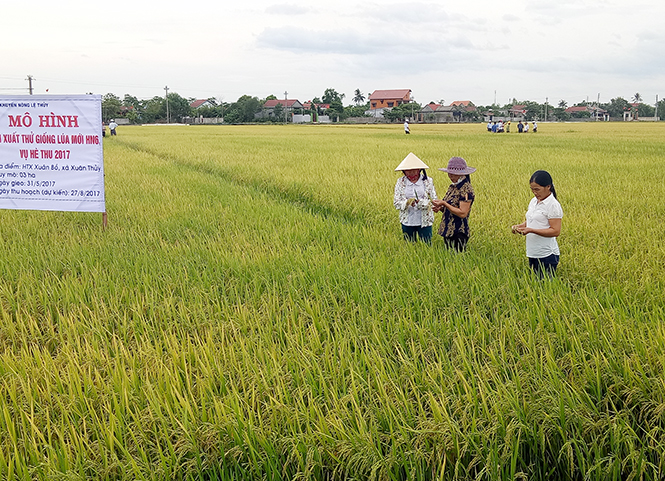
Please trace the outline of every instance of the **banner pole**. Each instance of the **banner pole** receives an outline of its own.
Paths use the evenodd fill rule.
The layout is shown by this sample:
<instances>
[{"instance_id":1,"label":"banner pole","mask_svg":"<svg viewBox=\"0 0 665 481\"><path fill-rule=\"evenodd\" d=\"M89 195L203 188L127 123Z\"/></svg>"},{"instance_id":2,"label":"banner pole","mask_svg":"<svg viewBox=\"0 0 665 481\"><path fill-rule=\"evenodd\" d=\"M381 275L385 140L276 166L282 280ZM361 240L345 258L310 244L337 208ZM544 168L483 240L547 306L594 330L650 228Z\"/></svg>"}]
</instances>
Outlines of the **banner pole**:
<instances>
[{"instance_id":1,"label":"banner pole","mask_svg":"<svg viewBox=\"0 0 665 481\"><path fill-rule=\"evenodd\" d=\"M103 212L102 217L103 230L106 230L107 224L107 211Z\"/></svg>"}]
</instances>

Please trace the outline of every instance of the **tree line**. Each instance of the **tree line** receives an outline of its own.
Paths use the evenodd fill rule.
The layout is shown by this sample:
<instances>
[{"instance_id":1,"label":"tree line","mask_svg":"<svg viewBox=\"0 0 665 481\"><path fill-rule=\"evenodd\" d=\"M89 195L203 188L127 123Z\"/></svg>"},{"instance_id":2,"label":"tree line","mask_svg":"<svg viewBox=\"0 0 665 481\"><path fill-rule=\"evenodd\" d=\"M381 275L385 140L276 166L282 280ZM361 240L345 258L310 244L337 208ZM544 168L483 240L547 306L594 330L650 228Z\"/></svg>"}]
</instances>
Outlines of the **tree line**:
<instances>
[{"instance_id":1,"label":"tree line","mask_svg":"<svg viewBox=\"0 0 665 481\"><path fill-rule=\"evenodd\" d=\"M272 117L257 117L266 101L278 98L272 94L264 99L244 94L234 102L225 102L221 99L209 98L207 106L193 109L190 104L197 99L185 98L172 91L166 96L157 96L146 100L127 94L122 99L111 92L102 96L102 121L107 122L112 119L125 118L131 123L182 122L189 117L223 118L225 123L274 122L284 122L283 109L279 104ZM515 105L523 106L524 116L527 120L556 120L563 121L578 117L588 117L592 114L588 111L569 113L565 111L568 106L567 101L561 100L555 105L513 99L511 103L502 106L498 105L476 106L476 111L468 111L462 107L457 107L454 113L456 120L470 122L482 120L488 113L499 115L503 112L508 112ZM312 109L300 109L294 113L311 114L314 108L318 115L328 115L335 121L343 121L350 117L364 117L369 109L369 102L359 88L355 91L351 104L343 105L345 94L337 92L334 88L327 88L322 96L312 99ZM665 100L660 100L655 107L644 103L639 93L633 95L632 102L620 97L613 98L609 103L599 103L583 101L573 105L595 107L606 110L611 118L622 118L625 110L636 109L639 117L654 117L657 109L659 116L665 114ZM412 118L422 110L422 105L415 102L402 104L382 114L387 121L402 121L406 118ZM443 104L443 100L430 103Z\"/></svg>"}]
</instances>

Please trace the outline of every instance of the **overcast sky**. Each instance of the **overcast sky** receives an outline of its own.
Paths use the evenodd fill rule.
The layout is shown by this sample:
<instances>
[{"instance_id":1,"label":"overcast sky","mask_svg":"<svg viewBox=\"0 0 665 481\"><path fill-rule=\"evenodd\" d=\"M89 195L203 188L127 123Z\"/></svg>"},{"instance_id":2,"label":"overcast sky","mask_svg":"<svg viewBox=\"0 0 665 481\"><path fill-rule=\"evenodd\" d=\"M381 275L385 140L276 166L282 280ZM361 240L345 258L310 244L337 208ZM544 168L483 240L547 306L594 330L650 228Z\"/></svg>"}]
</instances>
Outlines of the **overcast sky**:
<instances>
[{"instance_id":1,"label":"overcast sky","mask_svg":"<svg viewBox=\"0 0 665 481\"><path fill-rule=\"evenodd\" d=\"M272 94L307 101L331 88L346 95L344 103L349 105L357 88L366 96L376 89L411 88L416 102L470 100L477 105L506 104L513 98L556 104L563 99L570 105L585 100L606 102L619 96L629 100L638 92L647 104L665 96L665 0L470 0L400 3L390 1L312 0L177 1L115 0L96 2L79 0L3 2L0 35L0 94L27 93L27 75L34 76L34 93L111 93L147 98L165 95L164 86L186 98L218 98L230 103L245 94L262 98Z\"/></svg>"}]
</instances>

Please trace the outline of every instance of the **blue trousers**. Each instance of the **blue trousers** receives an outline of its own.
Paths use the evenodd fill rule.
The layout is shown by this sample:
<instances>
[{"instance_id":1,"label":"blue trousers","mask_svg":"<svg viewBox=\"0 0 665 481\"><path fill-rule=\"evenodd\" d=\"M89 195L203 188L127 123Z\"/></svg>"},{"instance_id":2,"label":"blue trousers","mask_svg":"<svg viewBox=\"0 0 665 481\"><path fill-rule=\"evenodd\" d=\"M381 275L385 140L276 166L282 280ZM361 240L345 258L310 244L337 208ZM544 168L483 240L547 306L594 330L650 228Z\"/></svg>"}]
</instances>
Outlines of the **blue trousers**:
<instances>
[{"instance_id":1,"label":"blue trousers","mask_svg":"<svg viewBox=\"0 0 665 481\"><path fill-rule=\"evenodd\" d=\"M415 242L418 236L421 241L428 243L431 243L432 233L432 226L425 227L415 226L410 226L402 225L402 230L405 240Z\"/></svg>"},{"instance_id":2,"label":"blue trousers","mask_svg":"<svg viewBox=\"0 0 665 481\"><path fill-rule=\"evenodd\" d=\"M560 256L553 254L543 258L528 258L530 266L537 275L542 278L545 274L549 277L554 277L559 261Z\"/></svg>"}]
</instances>

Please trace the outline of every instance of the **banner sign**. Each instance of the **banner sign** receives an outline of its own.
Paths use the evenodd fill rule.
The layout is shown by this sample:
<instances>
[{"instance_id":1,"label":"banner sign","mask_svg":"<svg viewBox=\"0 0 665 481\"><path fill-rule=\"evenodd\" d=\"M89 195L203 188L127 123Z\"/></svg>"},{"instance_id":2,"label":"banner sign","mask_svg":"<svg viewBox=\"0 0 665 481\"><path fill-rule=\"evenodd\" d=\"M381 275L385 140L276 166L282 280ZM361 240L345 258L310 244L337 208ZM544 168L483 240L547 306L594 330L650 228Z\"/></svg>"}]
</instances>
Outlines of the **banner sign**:
<instances>
[{"instance_id":1,"label":"banner sign","mask_svg":"<svg viewBox=\"0 0 665 481\"><path fill-rule=\"evenodd\" d=\"M20 96L0 96L0 208L5 209L95 212L105 212L101 103L101 95L24 95Z\"/></svg>"}]
</instances>

